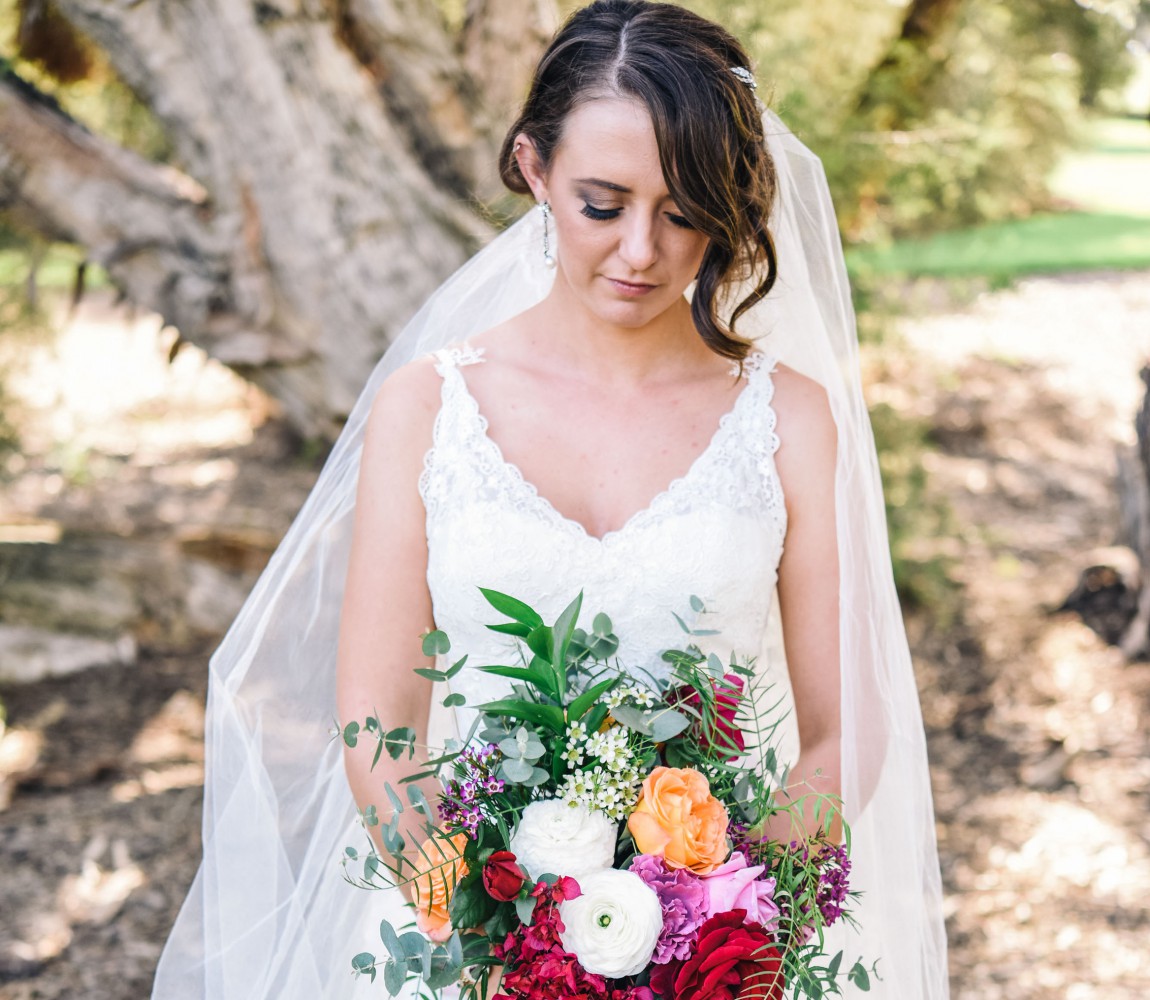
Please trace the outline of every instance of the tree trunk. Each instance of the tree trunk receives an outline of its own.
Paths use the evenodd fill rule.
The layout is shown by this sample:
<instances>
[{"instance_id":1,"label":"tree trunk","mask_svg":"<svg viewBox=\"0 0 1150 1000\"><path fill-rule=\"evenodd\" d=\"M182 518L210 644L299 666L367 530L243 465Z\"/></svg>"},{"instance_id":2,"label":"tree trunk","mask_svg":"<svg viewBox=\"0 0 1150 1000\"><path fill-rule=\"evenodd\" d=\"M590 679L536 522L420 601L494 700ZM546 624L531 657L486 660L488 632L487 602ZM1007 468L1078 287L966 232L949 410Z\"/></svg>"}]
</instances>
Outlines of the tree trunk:
<instances>
[{"instance_id":1,"label":"tree trunk","mask_svg":"<svg viewBox=\"0 0 1150 1000\"><path fill-rule=\"evenodd\" d=\"M187 339L248 376L282 402L291 421L306 435L331 436L354 401L374 361L429 292L491 233L475 204L495 192L494 154L500 135L435 8L422 0L279 0L109 4L104 0L55 0L58 11L96 44L166 129L180 169L152 164L83 129L10 76L0 84L0 202L42 233L83 244L132 300L160 312ZM501 0L534 16L541 0Z\"/></svg>"},{"instance_id":2,"label":"tree trunk","mask_svg":"<svg viewBox=\"0 0 1150 1000\"><path fill-rule=\"evenodd\" d=\"M957 20L964 0L913 0L906 9L900 32L882 58L873 68L859 91L856 106L856 116L869 121L870 127L888 131L902 130L913 124L921 109L928 105L931 82L945 63L947 54L944 42L948 33Z\"/></svg>"}]
</instances>

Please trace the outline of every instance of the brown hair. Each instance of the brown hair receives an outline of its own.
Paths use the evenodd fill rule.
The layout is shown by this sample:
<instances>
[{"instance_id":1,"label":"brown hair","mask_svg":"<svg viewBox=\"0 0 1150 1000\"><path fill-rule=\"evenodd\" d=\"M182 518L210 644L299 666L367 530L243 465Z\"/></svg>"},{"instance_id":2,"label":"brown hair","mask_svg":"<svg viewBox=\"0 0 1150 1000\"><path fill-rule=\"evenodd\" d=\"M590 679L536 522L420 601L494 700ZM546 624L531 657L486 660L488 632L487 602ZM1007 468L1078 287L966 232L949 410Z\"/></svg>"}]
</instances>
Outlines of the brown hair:
<instances>
[{"instance_id":1,"label":"brown hair","mask_svg":"<svg viewBox=\"0 0 1150 1000\"><path fill-rule=\"evenodd\" d=\"M610 94L639 99L650 111L667 188L683 216L708 239L692 300L692 317L705 343L717 354L741 362L750 349L733 331L739 317L769 293L777 274L777 260L768 222L776 185L775 167L764 144L761 112L752 88L731 70L749 65L742 45L722 27L674 4L634 0L598 0L574 13L561 28L539 62L522 112L506 135L500 155L500 173L505 186L519 194L530 193L514 154L514 137L522 132L531 137L545 169L560 142L566 117L580 103ZM717 314L724 291L732 282L760 274L764 275L725 321Z\"/></svg>"}]
</instances>

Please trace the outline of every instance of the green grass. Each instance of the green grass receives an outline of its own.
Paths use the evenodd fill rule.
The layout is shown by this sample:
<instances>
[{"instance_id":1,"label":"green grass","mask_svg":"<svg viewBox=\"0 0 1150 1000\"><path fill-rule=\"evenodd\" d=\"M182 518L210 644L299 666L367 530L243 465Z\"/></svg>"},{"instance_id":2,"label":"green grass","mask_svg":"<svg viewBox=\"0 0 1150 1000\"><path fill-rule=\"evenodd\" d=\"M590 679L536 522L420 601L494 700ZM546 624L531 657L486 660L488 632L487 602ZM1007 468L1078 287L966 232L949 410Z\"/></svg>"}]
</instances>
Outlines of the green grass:
<instances>
[{"instance_id":1,"label":"green grass","mask_svg":"<svg viewBox=\"0 0 1150 1000\"><path fill-rule=\"evenodd\" d=\"M1138 119L1112 119L1095 120L1086 126L1086 149L1069 154L1050 179L1051 192L1066 210L898 242L884 247L857 247L848 251L848 264L855 273L948 277L984 276L1003 281L1026 274L1089 270L1150 268L1150 124Z\"/></svg>"},{"instance_id":2,"label":"green grass","mask_svg":"<svg viewBox=\"0 0 1150 1000\"><path fill-rule=\"evenodd\" d=\"M972 229L938 234L919 240L900 241L884 248L854 248L847 256L852 271L944 277L987 276L999 280L1026 274L1117 268L1150 268L1150 217L1097 213L1067 212L981 226Z\"/></svg>"}]
</instances>

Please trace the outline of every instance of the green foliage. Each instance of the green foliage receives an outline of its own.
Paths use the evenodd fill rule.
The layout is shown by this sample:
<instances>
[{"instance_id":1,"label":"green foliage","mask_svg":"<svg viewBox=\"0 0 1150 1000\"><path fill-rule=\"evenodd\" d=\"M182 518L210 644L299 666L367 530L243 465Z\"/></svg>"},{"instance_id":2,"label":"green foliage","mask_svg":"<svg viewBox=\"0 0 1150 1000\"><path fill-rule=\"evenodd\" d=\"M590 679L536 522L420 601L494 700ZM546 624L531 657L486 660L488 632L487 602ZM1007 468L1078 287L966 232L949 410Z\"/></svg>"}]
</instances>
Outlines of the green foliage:
<instances>
[{"instance_id":1,"label":"green foliage","mask_svg":"<svg viewBox=\"0 0 1150 1000\"><path fill-rule=\"evenodd\" d=\"M1074 143L1074 126L1082 109L1125 80L1131 68L1125 45L1129 31L1119 20L1071 0L965 1L954 24L924 51L908 44L895 44L907 4L860 4L839 0L810 4L783 3L779 0L693 0L687 5L727 25L749 47L765 98L823 159L843 230L850 242L867 242L1026 215L1049 204L1046 180L1061 154Z\"/></svg>"}]
</instances>

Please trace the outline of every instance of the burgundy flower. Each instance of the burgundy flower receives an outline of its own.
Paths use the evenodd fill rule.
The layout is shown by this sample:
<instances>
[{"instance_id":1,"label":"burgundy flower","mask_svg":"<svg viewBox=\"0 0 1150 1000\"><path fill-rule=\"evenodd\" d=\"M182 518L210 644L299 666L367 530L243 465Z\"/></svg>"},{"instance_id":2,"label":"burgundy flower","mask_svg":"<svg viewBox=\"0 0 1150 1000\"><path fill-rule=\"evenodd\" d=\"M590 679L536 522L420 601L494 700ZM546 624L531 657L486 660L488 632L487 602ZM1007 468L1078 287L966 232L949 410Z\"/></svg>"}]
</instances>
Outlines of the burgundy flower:
<instances>
[{"instance_id":1,"label":"burgundy flower","mask_svg":"<svg viewBox=\"0 0 1150 1000\"><path fill-rule=\"evenodd\" d=\"M785 985L781 953L775 948L771 937L761 925L745 922L746 910L735 910L709 918L701 927L694 952L687 961L675 960L652 970L651 987L666 1000L735 1000L742 996L773 1000L783 1000Z\"/></svg>"},{"instance_id":2,"label":"burgundy flower","mask_svg":"<svg viewBox=\"0 0 1150 1000\"><path fill-rule=\"evenodd\" d=\"M501 850L491 854L483 867L482 876L485 888L492 898L502 901L511 901L516 899L525 879L516 861L515 855L511 851Z\"/></svg>"},{"instance_id":3,"label":"burgundy flower","mask_svg":"<svg viewBox=\"0 0 1150 1000\"><path fill-rule=\"evenodd\" d=\"M728 760L735 760L745 749L745 739L741 728L736 720L744 689L743 679L735 674L728 674L720 681L711 680L715 698L710 719L695 721L690 731L706 750L717 750ZM698 691L692 687L686 685L673 691L668 699L670 704L687 706L702 714L702 699Z\"/></svg>"}]
</instances>

